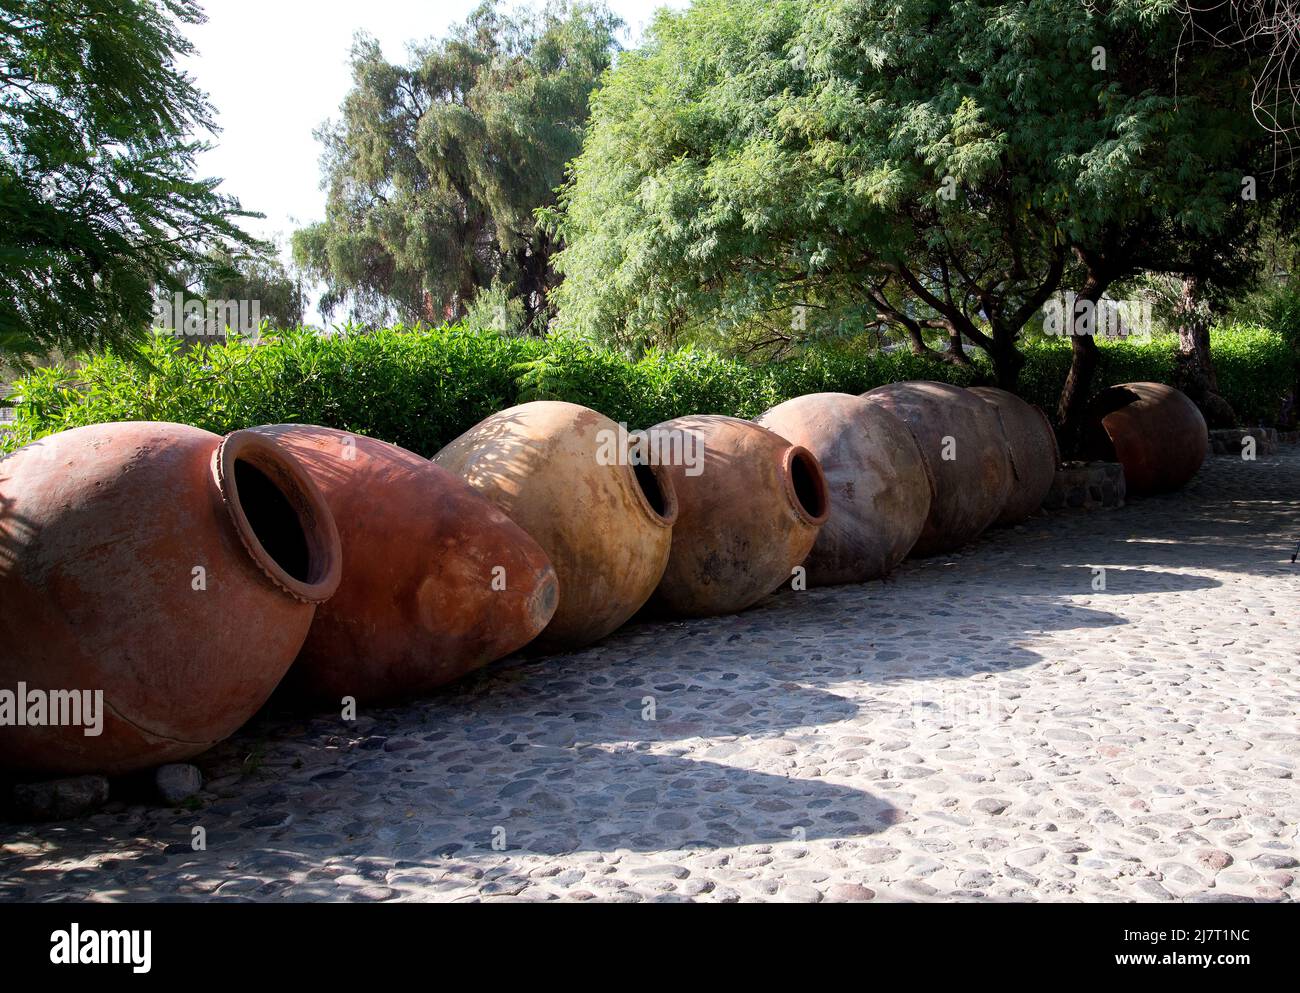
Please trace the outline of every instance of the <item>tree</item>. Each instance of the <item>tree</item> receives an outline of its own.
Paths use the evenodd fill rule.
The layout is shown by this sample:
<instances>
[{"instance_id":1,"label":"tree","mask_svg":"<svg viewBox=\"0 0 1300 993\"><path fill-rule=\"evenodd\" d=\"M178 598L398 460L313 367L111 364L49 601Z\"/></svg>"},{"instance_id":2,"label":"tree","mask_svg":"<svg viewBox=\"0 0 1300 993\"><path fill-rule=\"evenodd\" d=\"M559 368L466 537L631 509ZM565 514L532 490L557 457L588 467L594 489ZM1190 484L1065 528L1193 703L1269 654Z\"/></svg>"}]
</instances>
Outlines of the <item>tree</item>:
<instances>
[{"instance_id":1,"label":"tree","mask_svg":"<svg viewBox=\"0 0 1300 993\"><path fill-rule=\"evenodd\" d=\"M533 211L552 203L566 164L580 149L590 93L610 63L619 21L602 6L560 0L538 11L507 15L493 2L485 3L447 37L417 48L408 66L388 64L375 40L359 35L352 52L354 86L342 106L342 119L317 133L325 145L324 168L328 192L326 219L294 235L295 258L328 287L320 307L327 314L346 304L361 319L380 320L392 315L431 322L464 315L478 292L496 283L523 304L525 323L536 328L546 325L546 294L556 281L550 260L558 247L551 234L538 225Z\"/></svg>"},{"instance_id":2,"label":"tree","mask_svg":"<svg viewBox=\"0 0 1300 993\"><path fill-rule=\"evenodd\" d=\"M1110 285L1146 269L1181 272L1194 247L1227 231L1248 235L1241 178L1253 169L1266 195L1269 177L1256 169L1269 142L1250 119L1244 60L1228 50L1178 45L1179 18L1161 1L1085 5L1072 0L979 3L932 0L702 0L682 15L661 14L644 49L625 57L594 101L589 137L572 171L554 224L567 243L556 263L566 279L557 292L561 326L635 346L718 327L743 335L793 307L808 308L826 328L850 332L885 321L903 334L913 349L963 364L968 343L988 353L1000 385L1014 389L1022 362L1017 339L1059 286L1095 303ZM1095 343L1075 335L1076 361L1058 413L1074 422L1089 391Z\"/></svg>"},{"instance_id":3,"label":"tree","mask_svg":"<svg viewBox=\"0 0 1300 993\"><path fill-rule=\"evenodd\" d=\"M171 272L201 265L208 245L256 243L237 227L237 218L250 216L232 199L216 193L217 179L193 179L195 155L204 147L189 135L214 128L210 105L175 62L192 50L179 25L201 23L202 9L192 0L0 0L0 349L27 359L57 348L72 350L130 342L145 334L150 325L155 283L181 290Z\"/></svg>"},{"instance_id":4,"label":"tree","mask_svg":"<svg viewBox=\"0 0 1300 993\"><path fill-rule=\"evenodd\" d=\"M281 246L273 244L258 252L234 252L227 246L218 246L207 252L200 267L174 271L173 282L185 288L183 292L169 294L161 284L157 288L154 327L178 335L184 348L199 344L216 344L226 341L231 331L243 335L256 333L263 324L274 330L299 328L303 323L306 297L301 273L285 265L278 256Z\"/></svg>"},{"instance_id":5,"label":"tree","mask_svg":"<svg viewBox=\"0 0 1300 993\"><path fill-rule=\"evenodd\" d=\"M204 297L213 299L257 301L260 319L274 329L291 329L303 325L305 305L305 294L301 275L291 272L273 252L237 255L219 248L212 255L212 264L201 276L200 288Z\"/></svg>"},{"instance_id":6,"label":"tree","mask_svg":"<svg viewBox=\"0 0 1300 993\"><path fill-rule=\"evenodd\" d=\"M1218 46L1236 48L1250 57L1251 104L1254 116L1261 127L1278 136L1293 138L1300 129L1300 82L1294 78L1297 63L1300 59L1300 33L1295 5L1289 0L1166 0L1187 27L1187 39Z\"/></svg>"}]
</instances>

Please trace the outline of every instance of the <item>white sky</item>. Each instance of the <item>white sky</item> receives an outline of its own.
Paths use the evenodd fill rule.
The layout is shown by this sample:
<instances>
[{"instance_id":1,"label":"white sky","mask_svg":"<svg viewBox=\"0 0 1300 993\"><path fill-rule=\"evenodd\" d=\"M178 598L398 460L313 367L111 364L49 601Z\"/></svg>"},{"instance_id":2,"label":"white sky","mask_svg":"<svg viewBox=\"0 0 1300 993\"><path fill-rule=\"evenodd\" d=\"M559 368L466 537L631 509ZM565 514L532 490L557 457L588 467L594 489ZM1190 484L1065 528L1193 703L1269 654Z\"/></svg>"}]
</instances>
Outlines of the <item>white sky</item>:
<instances>
[{"instance_id":1,"label":"white sky","mask_svg":"<svg viewBox=\"0 0 1300 993\"><path fill-rule=\"evenodd\" d=\"M348 58L354 34L361 29L378 38L389 61L404 62L409 43L443 35L452 24L460 22L478 5L475 0L236 0L206 0L207 23L188 30L198 52L183 65L212 100L221 130L214 147L199 160L199 175L223 178L222 192L238 197L244 208L266 214L266 220L246 222L246 228L262 237L288 236L294 229L323 218L325 195L321 188L320 147L311 134L328 118L334 118L351 82ZM685 8L690 0L607 0L607 5L629 25L621 42L633 45L659 6ZM313 299L309 315L315 319Z\"/></svg>"}]
</instances>

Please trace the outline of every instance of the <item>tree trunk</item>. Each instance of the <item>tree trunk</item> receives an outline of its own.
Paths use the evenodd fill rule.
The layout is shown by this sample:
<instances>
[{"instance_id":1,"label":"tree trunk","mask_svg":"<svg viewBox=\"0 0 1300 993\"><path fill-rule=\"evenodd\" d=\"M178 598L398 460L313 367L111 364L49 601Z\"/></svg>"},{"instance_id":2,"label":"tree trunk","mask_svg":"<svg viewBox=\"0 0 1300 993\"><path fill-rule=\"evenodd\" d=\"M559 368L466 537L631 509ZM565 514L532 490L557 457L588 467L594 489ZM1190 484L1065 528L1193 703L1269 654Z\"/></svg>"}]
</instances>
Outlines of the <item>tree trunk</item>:
<instances>
[{"instance_id":1,"label":"tree trunk","mask_svg":"<svg viewBox=\"0 0 1300 993\"><path fill-rule=\"evenodd\" d=\"M1015 332L999 326L991 328L994 347L988 351L994 367L996 384L999 388L1018 395L1020 373L1025 363L1024 357L1016 346Z\"/></svg>"},{"instance_id":2,"label":"tree trunk","mask_svg":"<svg viewBox=\"0 0 1300 993\"><path fill-rule=\"evenodd\" d=\"M1078 304L1088 301L1095 308L1109 283L1091 271L1076 299L1076 314L1069 315L1066 329L1070 334L1072 350L1072 363L1058 402L1057 417L1059 426L1058 440L1063 456L1068 459L1077 456L1082 441L1084 412L1092 391L1092 382L1100 361L1100 354L1092 333L1076 334L1078 320L1077 311ZM1095 319L1089 331L1095 331Z\"/></svg>"},{"instance_id":3,"label":"tree trunk","mask_svg":"<svg viewBox=\"0 0 1300 993\"><path fill-rule=\"evenodd\" d=\"M1179 386L1202 411L1210 427L1233 427L1236 422L1235 412L1219 393L1216 373L1213 364L1210 346L1211 315L1202 298L1200 280L1198 276L1190 275L1183 278L1181 295L1177 308L1177 330L1179 341Z\"/></svg>"}]
</instances>

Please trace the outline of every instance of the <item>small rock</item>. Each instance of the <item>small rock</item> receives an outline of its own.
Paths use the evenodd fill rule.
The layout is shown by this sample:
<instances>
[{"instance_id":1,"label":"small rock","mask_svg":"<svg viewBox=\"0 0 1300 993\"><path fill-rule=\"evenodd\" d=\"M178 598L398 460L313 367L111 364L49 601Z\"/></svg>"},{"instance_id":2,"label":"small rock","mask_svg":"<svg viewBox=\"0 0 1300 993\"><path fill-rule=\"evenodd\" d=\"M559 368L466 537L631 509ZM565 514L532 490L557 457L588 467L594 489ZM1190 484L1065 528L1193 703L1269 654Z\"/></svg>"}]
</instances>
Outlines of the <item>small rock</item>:
<instances>
[{"instance_id":1,"label":"small rock","mask_svg":"<svg viewBox=\"0 0 1300 993\"><path fill-rule=\"evenodd\" d=\"M1042 847L1035 847L1013 853L1006 858L1009 864L1021 868L1027 868L1042 862L1048 855L1047 849Z\"/></svg>"},{"instance_id":2,"label":"small rock","mask_svg":"<svg viewBox=\"0 0 1300 993\"><path fill-rule=\"evenodd\" d=\"M994 816L1000 815L1008 808L1009 804L1007 801L989 797L978 800L972 807L977 811Z\"/></svg>"},{"instance_id":3,"label":"small rock","mask_svg":"<svg viewBox=\"0 0 1300 993\"><path fill-rule=\"evenodd\" d=\"M886 846L874 846L860 850L857 856L857 862L871 864L877 864L891 861L899 855L899 850L895 848Z\"/></svg>"},{"instance_id":4,"label":"small rock","mask_svg":"<svg viewBox=\"0 0 1300 993\"><path fill-rule=\"evenodd\" d=\"M159 794L166 803L173 805L181 803L199 791L203 784L202 774L195 765L183 763L162 765L155 772L155 784Z\"/></svg>"},{"instance_id":5,"label":"small rock","mask_svg":"<svg viewBox=\"0 0 1300 993\"><path fill-rule=\"evenodd\" d=\"M1252 859L1251 864L1254 868L1262 870L1280 870L1296 868L1300 864L1293 856L1271 853L1264 853Z\"/></svg>"},{"instance_id":6,"label":"small rock","mask_svg":"<svg viewBox=\"0 0 1300 993\"><path fill-rule=\"evenodd\" d=\"M822 901L823 897L822 893L814 887L806 884L785 885L781 889L781 895L785 900L802 903L817 903Z\"/></svg>"},{"instance_id":7,"label":"small rock","mask_svg":"<svg viewBox=\"0 0 1300 993\"><path fill-rule=\"evenodd\" d=\"M677 891L686 896L696 896L712 892L716 885L711 881L704 879L687 879L677 886Z\"/></svg>"},{"instance_id":8,"label":"small rock","mask_svg":"<svg viewBox=\"0 0 1300 993\"><path fill-rule=\"evenodd\" d=\"M860 884L850 883L836 883L831 886L828 892L828 898L834 901L869 901L875 898L875 892L869 888Z\"/></svg>"},{"instance_id":9,"label":"small rock","mask_svg":"<svg viewBox=\"0 0 1300 993\"><path fill-rule=\"evenodd\" d=\"M1211 872L1217 872L1232 864L1234 860L1231 854L1225 851L1217 849L1203 849L1196 852L1195 856L1198 863Z\"/></svg>"},{"instance_id":10,"label":"small rock","mask_svg":"<svg viewBox=\"0 0 1300 993\"><path fill-rule=\"evenodd\" d=\"M969 870L961 872L958 878L958 886L964 890L983 890L992 886L996 881L992 874L986 870Z\"/></svg>"},{"instance_id":11,"label":"small rock","mask_svg":"<svg viewBox=\"0 0 1300 993\"><path fill-rule=\"evenodd\" d=\"M673 864L666 865L651 865L636 867L631 870L632 874L638 876L669 876L675 879L686 879L690 874L689 870L684 866Z\"/></svg>"},{"instance_id":12,"label":"small rock","mask_svg":"<svg viewBox=\"0 0 1300 993\"><path fill-rule=\"evenodd\" d=\"M13 800L17 816L23 820L39 821L68 819L84 815L103 805L109 798L109 782L106 777L95 775L84 776L17 785L13 788Z\"/></svg>"}]
</instances>

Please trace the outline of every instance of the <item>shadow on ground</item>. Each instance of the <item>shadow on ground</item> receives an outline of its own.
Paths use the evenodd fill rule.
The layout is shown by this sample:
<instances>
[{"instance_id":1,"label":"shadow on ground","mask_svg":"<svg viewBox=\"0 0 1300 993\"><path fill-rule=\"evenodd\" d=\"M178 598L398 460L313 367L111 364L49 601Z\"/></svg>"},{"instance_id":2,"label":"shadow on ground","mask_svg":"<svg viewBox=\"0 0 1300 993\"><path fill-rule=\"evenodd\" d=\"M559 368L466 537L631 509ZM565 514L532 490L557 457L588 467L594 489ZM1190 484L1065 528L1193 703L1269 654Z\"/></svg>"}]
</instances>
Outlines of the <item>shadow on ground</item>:
<instances>
[{"instance_id":1,"label":"shadow on ground","mask_svg":"<svg viewBox=\"0 0 1300 993\"><path fill-rule=\"evenodd\" d=\"M1300 463L1212 461L1185 495L1144 500L1120 511L1035 519L1014 530L992 533L960 556L908 564L887 582L775 595L745 614L699 621L633 625L580 654L503 662L431 699L371 712L358 724L268 711L201 761L216 793L197 811L176 811L119 803L80 823L0 827L0 899L150 898L158 893L244 899L366 897L365 888L406 872L427 880L429 894L483 880L483 892L508 893L513 884L503 856L717 849L805 840L862 838L912 816L866 791L779 772L802 741L863 711L886 706L879 691L904 682L961 687L982 674L1028 668L1046 661L1026 644L1034 634L1117 627L1127 618L1103 608L1107 596L1162 598L1219 586L1232 571L1294 580L1280 563L1290 552L1277 537L1300 529L1293 513ZM1249 500L1214 501L1224 473L1250 473ZM190 847L194 827L206 831L207 852ZM1094 567L1106 567L1106 591L1093 589ZM902 717L896 702L878 715L885 722Z\"/></svg>"}]
</instances>

